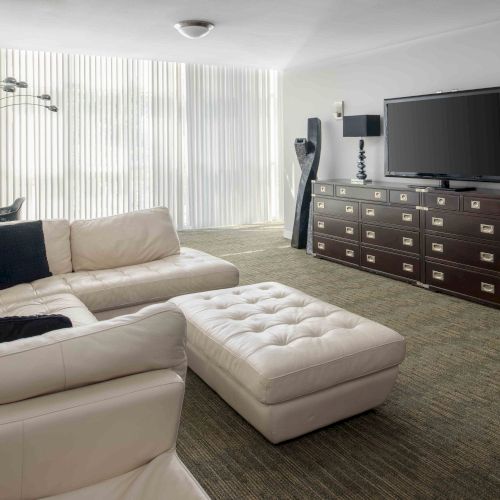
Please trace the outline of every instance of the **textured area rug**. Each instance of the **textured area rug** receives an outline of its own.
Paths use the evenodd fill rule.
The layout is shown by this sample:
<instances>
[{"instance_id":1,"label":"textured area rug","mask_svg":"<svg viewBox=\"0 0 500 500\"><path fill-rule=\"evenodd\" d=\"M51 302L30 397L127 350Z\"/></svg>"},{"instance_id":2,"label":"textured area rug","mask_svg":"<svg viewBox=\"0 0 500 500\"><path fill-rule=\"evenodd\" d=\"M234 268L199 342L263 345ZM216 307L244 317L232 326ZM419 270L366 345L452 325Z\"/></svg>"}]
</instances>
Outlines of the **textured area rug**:
<instances>
[{"instance_id":1,"label":"textured area rug","mask_svg":"<svg viewBox=\"0 0 500 500\"><path fill-rule=\"evenodd\" d=\"M385 403L378 408L277 446L269 443L192 372L188 373L186 393L178 444L179 455L213 499L351 499L442 498L500 499L499 455L499 365L500 311L441 294L433 293L408 284L307 256L304 251L291 248L281 226L246 226L238 229L204 230L181 233L181 244L206 251L234 263L241 271L241 284L269 281L278 281L395 329L407 338L407 354L395 386Z\"/></svg>"}]
</instances>

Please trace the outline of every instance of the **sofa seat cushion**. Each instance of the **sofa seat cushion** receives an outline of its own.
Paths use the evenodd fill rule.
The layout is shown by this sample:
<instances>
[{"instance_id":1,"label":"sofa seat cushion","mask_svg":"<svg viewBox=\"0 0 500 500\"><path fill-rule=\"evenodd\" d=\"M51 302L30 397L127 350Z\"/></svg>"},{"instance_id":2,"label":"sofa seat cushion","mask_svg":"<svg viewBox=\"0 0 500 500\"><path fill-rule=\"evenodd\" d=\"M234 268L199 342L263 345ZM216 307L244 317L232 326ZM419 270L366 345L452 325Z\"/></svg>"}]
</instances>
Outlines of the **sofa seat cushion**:
<instances>
[{"instance_id":1,"label":"sofa seat cushion","mask_svg":"<svg viewBox=\"0 0 500 500\"><path fill-rule=\"evenodd\" d=\"M93 271L83 271L56 276L35 281L31 285L39 296L63 292L75 294L93 313L149 303L160 302L182 294L228 287L238 285L239 273L237 268L228 262L200 251L183 247L180 253L156 261L113 269ZM25 295L26 291L19 285L19 296ZM0 304L3 297L0 291Z\"/></svg>"},{"instance_id":2,"label":"sofa seat cushion","mask_svg":"<svg viewBox=\"0 0 500 500\"><path fill-rule=\"evenodd\" d=\"M405 357L405 342L403 337L391 329L278 283L262 283L229 289L186 295L172 300L184 313L188 321L188 348L199 353L264 404L277 404L327 389L346 382L397 366Z\"/></svg>"},{"instance_id":3,"label":"sofa seat cushion","mask_svg":"<svg viewBox=\"0 0 500 500\"><path fill-rule=\"evenodd\" d=\"M79 299L71 293L64 292L62 286L58 287L56 293L38 294L35 286L31 284L19 285L0 292L0 316L4 317L13 316L26 316L54 314L60 314L69 318L73 326L81 326L94 323L98 320ZM49 282L57 278L45 278L47 279L37 281Z\"/></svg>"}]
</instances>

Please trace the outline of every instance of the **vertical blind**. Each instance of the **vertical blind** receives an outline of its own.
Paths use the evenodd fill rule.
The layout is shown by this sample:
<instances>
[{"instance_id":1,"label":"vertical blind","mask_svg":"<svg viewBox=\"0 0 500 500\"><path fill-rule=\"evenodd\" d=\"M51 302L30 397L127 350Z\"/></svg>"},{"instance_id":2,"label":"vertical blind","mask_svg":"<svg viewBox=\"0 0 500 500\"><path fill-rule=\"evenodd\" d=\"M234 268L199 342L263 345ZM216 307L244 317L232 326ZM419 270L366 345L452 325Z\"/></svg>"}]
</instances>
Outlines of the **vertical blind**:
<instances>
[{"instance_id":1,"label":"vertical blind","mask_svg":"<svg viewBox=\"0 0 500 500\"><path fill-rule=\"evenodd\" d=\"M26 197L25 218L92 218L160 205L169 206L179 228L212 227L282 220L281 119L281 85L279 72L272 70L212 66L119 58L0 49L0 80L10 75L30 83L29 94L49 93L59 108L58 114L33 106L15 106L0 110L0 206L8 205L18 196ZM24 99L1 95L0 105Z\"/></svg>"}]
</instances>

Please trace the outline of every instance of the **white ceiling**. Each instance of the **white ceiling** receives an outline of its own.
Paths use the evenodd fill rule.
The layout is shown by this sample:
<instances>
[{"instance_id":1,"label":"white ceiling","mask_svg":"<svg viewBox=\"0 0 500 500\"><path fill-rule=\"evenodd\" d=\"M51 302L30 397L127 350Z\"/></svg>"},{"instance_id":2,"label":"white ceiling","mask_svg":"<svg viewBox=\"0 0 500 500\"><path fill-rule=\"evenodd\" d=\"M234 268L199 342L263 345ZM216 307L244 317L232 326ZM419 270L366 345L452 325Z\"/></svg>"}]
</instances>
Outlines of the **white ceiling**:
<instances>
[{"instance_id":1,"label":"white ceiling","mask_svg":"<svg viewBox=\"0 0 500 500\"><path fill-rule=\"evenodd\" d=\"M110 55L173 61L244 65L281 68L311 63L326 59L331 59L437 34L475 26L500 20L500 0L175 0L0 0L0 47ZM185 39L174 30L173 24L181 19L204 19L214 22L216 29L205 38L198 40Z\"/></svg>"}]
</instances>

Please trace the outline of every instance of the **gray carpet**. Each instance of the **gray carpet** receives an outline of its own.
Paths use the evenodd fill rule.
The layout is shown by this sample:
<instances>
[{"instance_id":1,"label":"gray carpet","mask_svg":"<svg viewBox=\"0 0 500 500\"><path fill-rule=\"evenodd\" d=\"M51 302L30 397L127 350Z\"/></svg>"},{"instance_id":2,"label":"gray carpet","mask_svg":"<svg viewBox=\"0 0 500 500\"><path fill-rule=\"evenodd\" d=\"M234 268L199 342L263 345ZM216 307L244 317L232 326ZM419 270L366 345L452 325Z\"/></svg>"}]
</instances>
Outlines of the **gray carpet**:
<instances>
[{"instance_id":1,"label":"gray carpet","mask_svg":"<svg viewBox=\"0 0 500 500\"><path fill-rule=\"evenodd\" d=\"M178 445L179 455L213 499L294 499L437 498L500 499L499 455L499 363L500 311L329 262L309 257L302 251L291 249L279 226L248 226L239 229L205 230L181 233L182 245L203 250L231 261L240 269L242 284L264 281L278 281L391 327L407 338L407 355L394 388L385 404L378 408L278 446L269 443L226 404L193 373L189 372Z\"/></svg>"}]
</instances>

